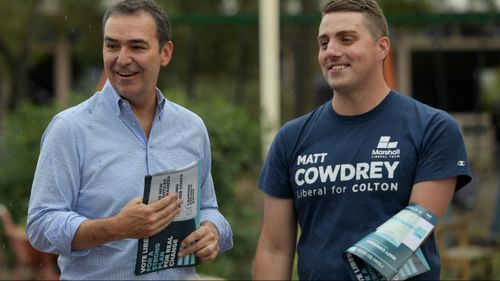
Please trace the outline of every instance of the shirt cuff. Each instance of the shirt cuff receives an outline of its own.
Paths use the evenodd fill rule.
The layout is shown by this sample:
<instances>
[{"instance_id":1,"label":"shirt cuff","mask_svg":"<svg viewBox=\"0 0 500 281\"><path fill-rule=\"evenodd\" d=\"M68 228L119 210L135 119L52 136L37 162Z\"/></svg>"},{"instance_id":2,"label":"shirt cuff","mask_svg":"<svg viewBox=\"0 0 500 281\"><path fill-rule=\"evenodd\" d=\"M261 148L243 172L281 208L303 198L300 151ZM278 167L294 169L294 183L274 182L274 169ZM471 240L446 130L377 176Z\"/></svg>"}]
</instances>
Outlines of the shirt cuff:
<instances>
[{"instance_id":1,"label":"shirt cuff","mask_svg":"<svg viewBox=\"0 0 500 281\"><path fill-rule=\"evenodd\" d=\"M66 217L64 224L63 223L59 229L59 227L54 227L50 228L47 232L47 239L53 243L53 245L61 255L69 257L79 257L87 255L91 250L73 251L71 246L73 239L80 224L88 219L75 213Z\"/></svg>"}]
</instances>

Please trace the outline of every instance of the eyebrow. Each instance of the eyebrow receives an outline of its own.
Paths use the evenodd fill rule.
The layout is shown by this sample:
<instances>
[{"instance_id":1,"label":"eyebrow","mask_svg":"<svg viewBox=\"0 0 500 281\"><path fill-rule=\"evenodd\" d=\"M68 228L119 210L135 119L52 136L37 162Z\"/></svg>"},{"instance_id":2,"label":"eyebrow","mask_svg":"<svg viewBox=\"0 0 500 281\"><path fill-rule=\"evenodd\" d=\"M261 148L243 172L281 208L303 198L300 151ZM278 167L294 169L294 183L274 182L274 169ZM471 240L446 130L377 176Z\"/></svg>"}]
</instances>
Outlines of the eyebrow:
<instances>
[{"instance_id":1,"label":"eyebrow","mask_svg":"<svg viewBox=\"0 0 500 281\"><path fill-rule=\"evenodd\" d=\"M335 37L340 37L349 35L354 36L355 36L359 33L357 31L353 30L342 30L344 31L340 31L336 33L335 32ZM325 32L324 34L320 34L317 38L318 42L319 41L323 39L328 38L328 36Z\"/></svg>"},{"instance_id":2,"label":"eyebrow","mask_svg":"<svg viewBox=\"0 0 500 281\"><path fill-rule=\"evenodd\" d=\"M344 31L338 31L340 32L336 33L336 37L340 37L348 35L357 35L358 33L357 31L353 30L346 30Z\"/></svg>"},{"instance_id":3,"label":"eyebrow","mask_svg":"<svg viewBox=\"0 0 500 281\"><path fill-rule=\"evenodd\" d=\"M132 39L127 41L128 44L143 44L149 46L149 43L147 41L140 39ZM120 42L117 40L109 37L105 37L104 40L105 42L109 42L113 43Z\"/></svg>"}]
</instances>

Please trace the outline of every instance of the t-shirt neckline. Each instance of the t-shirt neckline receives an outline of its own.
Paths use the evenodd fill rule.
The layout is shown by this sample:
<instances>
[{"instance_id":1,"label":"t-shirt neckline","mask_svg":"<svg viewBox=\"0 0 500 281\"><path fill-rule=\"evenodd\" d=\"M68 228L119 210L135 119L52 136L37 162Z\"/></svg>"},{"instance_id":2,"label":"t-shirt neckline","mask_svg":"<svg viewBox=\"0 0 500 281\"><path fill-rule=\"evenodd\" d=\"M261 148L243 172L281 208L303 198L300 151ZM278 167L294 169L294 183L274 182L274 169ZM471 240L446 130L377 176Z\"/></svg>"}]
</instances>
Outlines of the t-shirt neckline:
<instances>
[{"instance_id":1,"label":"t-shirt neckline","mask_svg":"<svg viewBox=\"0 0 500 281\"><path fill-rule=\"evenodd\" d=\"M370 120L386 107L387 104L392 100L396 93L392 89L388 94L381 102L368 112L358 115L349 116L338 114L333 108L332 104L332 100L326 103L325 105L330 116L336 121L344 123L358 123Z\"/></svg>"}]
</instances>

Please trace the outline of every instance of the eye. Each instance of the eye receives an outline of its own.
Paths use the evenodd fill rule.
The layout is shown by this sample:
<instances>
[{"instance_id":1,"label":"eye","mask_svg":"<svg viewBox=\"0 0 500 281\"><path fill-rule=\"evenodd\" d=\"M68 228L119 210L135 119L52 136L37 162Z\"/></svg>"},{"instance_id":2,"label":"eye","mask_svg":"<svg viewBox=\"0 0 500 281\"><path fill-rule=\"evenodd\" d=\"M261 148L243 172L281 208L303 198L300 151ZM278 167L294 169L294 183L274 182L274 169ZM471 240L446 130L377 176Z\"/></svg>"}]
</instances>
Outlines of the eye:
<instances>
[{"instance_id":1,"label":"eye","mask_svg":"<svg viewBox=\"0 0 500 281\"><path fill-rule=\"evenodd\" d=\"M137 51L141 51L146 49L146 47L142 45L135 45L131 46L133 50Z\"/></svg>"},{"instance_id":2,"label":"eye","mask_svg":"<svg viewBox=\"0 0 500 281\"><path fill-rule=\"evenodd\" d=\"M351 36L343 36L341 39L342 43L345 44L352 44L355 40L355 38Z\"/></svg>"},{"instance_id":3,"label":"eye","mask_svg":"<svg viewBox=\"0 0 500 281\"><path fill-rule=\"evenodd\" d=\"M117 44L108 43L105 45L106 49L111 50L115 50L119 48Z\"/></svg>"},{"instance_id":4,"label":"eye","mask_svg":"<svg viewBox=\"0 0 500 281\"><path fill-rule=\"evenodd\" d=\"M327 48L328 44L328 40L320 40L319 39L318 44L320 48L320 49L325 50Z\"/></svg>"}]
</instances>

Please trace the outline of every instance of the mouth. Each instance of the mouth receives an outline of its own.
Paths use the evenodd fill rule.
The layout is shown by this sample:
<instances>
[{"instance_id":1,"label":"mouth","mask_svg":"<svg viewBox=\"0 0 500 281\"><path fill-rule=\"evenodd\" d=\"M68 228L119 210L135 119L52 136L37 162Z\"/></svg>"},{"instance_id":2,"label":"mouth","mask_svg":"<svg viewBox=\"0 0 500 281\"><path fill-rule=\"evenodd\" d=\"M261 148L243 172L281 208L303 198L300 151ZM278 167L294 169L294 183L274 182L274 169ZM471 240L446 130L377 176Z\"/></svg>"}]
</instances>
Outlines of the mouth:
<instances>
[{"instance_id":1,"label":"mouth","mask_svg":"<svg viewBox=\"0 0 500 281\"><path fill-rule=\"evenodd\" d=\"M125 78L131 77L137 74L139 72L114 72L119 76Z\"/></svg>"},{"instance_id":2,"label":"mouth","mask_svg":"<svg viewBox=\"0 0 500 281\"><path fill-rule=\"evenodd\" d=\"M327 67L328 71L341 71L349 67L349 65L345 64L332 64Z\"/></svg>"}]
</instances>

